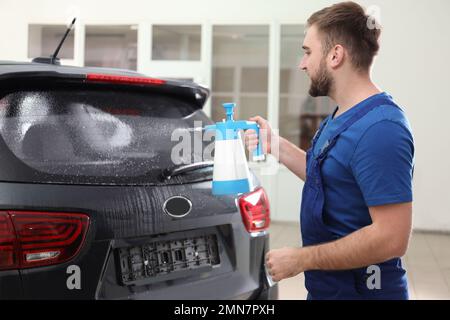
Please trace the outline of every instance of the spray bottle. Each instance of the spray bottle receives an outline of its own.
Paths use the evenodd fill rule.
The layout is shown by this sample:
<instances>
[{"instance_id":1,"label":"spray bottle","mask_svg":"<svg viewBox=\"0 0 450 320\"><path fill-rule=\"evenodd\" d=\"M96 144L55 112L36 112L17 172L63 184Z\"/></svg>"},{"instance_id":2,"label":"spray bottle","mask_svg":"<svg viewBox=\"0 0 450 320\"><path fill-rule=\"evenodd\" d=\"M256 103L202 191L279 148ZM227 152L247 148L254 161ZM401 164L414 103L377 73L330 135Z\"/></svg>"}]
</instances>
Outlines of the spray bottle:
<instances>
[{"instance_id":1,"label":"spray bottle","mask_svg":"<svg viewBox=\"0 0 450 320\"><path fill-rule=\"evenodd\" d=\"M259 126L256 122L250 121L236 121L233 119L235 103L224 103L223 106L227 115L223 122L219 122L214 125L206 126L204 130L215 130L215 148L212 191L213 195L221 195L245 193L250 191L250 174L245 152L241 137L241 130L246 130L251 129L255 130L258 137L258 144L256 150L254 150L252 160L255 161L261 161L266 158L263 152Z\"/></svg>"}]
</instances>

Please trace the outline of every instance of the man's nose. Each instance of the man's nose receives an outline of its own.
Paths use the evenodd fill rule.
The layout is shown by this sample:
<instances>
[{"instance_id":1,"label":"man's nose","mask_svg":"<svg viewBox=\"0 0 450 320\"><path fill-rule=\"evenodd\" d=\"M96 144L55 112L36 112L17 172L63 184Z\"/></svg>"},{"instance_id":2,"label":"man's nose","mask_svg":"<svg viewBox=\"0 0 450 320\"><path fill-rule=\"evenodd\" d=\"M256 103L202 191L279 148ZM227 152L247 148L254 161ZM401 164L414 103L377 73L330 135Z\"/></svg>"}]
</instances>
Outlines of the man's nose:
<instances>
[{"instance_id":1,"label":"man's nose","mask_svg":"<svg viewBox=\"0 0 450 320\"><path fill-rule=\"evenodd\" d=\"M300 67L298 68L304 71L306 71L306 66L305 59L303 56L302 58L298 67Z\"/></svg>"}]
</instances>

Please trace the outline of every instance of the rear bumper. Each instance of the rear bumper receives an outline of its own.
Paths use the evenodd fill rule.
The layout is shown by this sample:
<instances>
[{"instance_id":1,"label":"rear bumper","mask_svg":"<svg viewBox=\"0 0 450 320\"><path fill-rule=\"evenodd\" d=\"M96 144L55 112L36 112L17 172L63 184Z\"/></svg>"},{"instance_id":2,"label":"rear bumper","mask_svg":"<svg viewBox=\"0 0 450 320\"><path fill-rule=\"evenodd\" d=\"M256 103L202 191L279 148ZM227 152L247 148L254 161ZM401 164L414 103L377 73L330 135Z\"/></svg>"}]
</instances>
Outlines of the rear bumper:
<instances>
[{"instance_id":1,"label":"rear bumper","mask_svg":"<svg viewBox=\"0 0 450 320\"><path fill-rule=\"evenodd\" d=\"M251 235L241 226L234 229L232 225L221 227L219 233L233 235L233 237L220 237L221 257L221 265L214 268L167 281L151 282L135 286L122 286L117 280L117 264L110 256L101 280L99 289L95 295L95 299L105 300L114 299L159 300L231 300L278 299L278 287L270 283L264 268L264 257L269 248L269 233L263 233L257 236ZM112 248L111 254L117 249Z\"/></svg>"},{"instance_id":2,"label":"rear bumper","mask_svg":"<svg viewBox=\"0 0 450 320\"><path fill-rule=\"evenodd\" d=\"M106 258L110 262L103 271L98 268L95 273L93 268L94 257L88 254L80 265L82 269L82 290L67 290L66 281L70 275L66 273L67 265L63 265L22 271L22 276L17 270L5 271L0 272L0 299L88 299L111 300L119 299L154 300L276 300L278 296L278 285L271 286L266 276L262 262L263 252L267 251L264 245L267 236L250 240L254 251L247 263L251 260L250 267L244 268L235 265L227 272L219 274L209 273L202 273L185 278L138 286L120 286L116 284L117 279L114 259L108 259L105 249L111 254L114 250L108 249L107 243L103 242L101 249L96 247L95 251L99 261ZM100 280L99 287L95 291L95 283ZM89 264L89 268L83 268ZM94 272L97 276L93 276Z\"/></svg>"},{"instance_id":3,"label":"rear bumper","mask_svg":"<svg viewBox=\"0 0 450 320\"><path fill-rule=\"evenodd\" d=\"M0 299L93 299L104 300L127 299L164 300L168 299L179 300L191 299L195 300L276 299L278 291L276 286L271 287L264 270L264 257L269 248L269 233L254 235L249 234L242 224L242 218L237 214L232 214L222 218L229 223L207 228L202 228L207 234L209 229L214 230L216 234L220 235L221 261L220 265L208 271L173 279L156 282L150 282L132 286L121 284L114 253L123 245L129 245L148 241L147 237L118 240L94 240L95 224L91 228L85 245L75 259L60 265L27 269L19 271L15 270L0 272ZM73 265L79 266L80 289L69 288L67 284L75 275L67 271ZM164 239L171 237L173 233L160 236ZM217 222L218 218L212 217L211 222ZM185 231L191 237L192 231Z\"/></svg>"},{"instance_id":4,"label":"rear bumper","mask_svg":"<svg viewBox=\"0 0 450 320\"><path fill-rule=\"evenodd\" d=\"M278 285L274 285L273 287L268 287L263 289L260 293L255 299L256 300L278 300L279 296L279 289Z\"/></svg>"}]
</instances>

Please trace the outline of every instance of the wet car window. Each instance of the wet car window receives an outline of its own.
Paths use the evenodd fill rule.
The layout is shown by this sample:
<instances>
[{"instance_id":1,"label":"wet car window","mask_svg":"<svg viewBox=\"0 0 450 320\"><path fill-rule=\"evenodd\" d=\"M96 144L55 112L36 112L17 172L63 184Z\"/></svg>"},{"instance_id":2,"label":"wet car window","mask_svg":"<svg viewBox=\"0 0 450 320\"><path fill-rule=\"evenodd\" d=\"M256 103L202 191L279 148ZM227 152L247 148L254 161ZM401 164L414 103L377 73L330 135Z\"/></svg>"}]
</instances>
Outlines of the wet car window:
<instances>
[{"instance_id":1,"label":"wet car window","mask_svg":"<svg viewBox=\"0 0 450 320\"><path fill-rule=\"evenodd\" d=\"M152 172L157 172L174 164L171 157L173 149L176 145L180 146L181 138L173 139L174 131L194 127L194 121L201 121L202 126L211 122L204 113L188 103L173 97L162 95L128 91L103 91L87 89L83 90L48 90L11 92L0 96L0 133L2 139L0 148L2 153L9 152L15 156L2 161L17 161L24 164L33 171L33 180L40 176L41 181L55 181L79 183L87 180L102 183L112 183L122 181L131 181L138 176L142 178L133 181L142 181L152 178ZM184 149L184 162L188 163L196 160L204 160L202 151L210 142L203 141L200 148L192 147L188 155ZM17 180L24 179L22 174Z\"/></svg>"}]
</instances>

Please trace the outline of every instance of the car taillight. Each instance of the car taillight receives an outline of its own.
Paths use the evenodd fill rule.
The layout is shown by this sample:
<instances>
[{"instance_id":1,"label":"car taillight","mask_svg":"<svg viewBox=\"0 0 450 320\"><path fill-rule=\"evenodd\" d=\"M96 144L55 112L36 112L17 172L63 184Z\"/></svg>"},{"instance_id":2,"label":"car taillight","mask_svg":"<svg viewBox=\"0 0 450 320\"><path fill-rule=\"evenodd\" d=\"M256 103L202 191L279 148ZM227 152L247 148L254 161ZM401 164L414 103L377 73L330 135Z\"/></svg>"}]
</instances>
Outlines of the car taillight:
<instances>
[{"instance_id":1,"label":"car taillight","mask_svg":"<svg viewBox=\"0 0 450 320\"><path fill-rule=\"evenodd\" d=\"M0 212L0 270L22 268L51 265L65 262L73 258L79 251L84 241L87 231L89 223L89 218L86 214L70 213L24 212L19 211L10 211L6 212Z\"/></svg>"},{"instance_id":2,"label":"car taillight","mask_svg":"<svg viewBox=\"0 0 450 320\"><path fill-rule=\"evenodd\" d=\"M257 232L265 230L269 227L270 223L270 208L268 198L263 188L259 188L254 191L250 193L244 195L239 198L239 205L243 221L246 228L248 232Z\"/></svg>"},{"instance_id":3,"label":"car taillight","mask_svg":"<svg viewBox=\"0 0 450 320\"><path fill-rule=\"evenodd\" d=\"M0 212L0 270L4 269L17 268L18 264L16 253L17 242L15 233L10 217L7 213Z\"/></svg>"},{"instance_id":4,"label":"car taillight","mask_svg":"<svg viewBox=\"0 0 450 320\"><path fill-rule=\"evenodd\" d=\"M99 82L111 83L126 84L151 85L162 85L167 82L164 80L146 77L121 76L117 75L100 74L96 74L92 73L86 75L86 81Z\"/></svg>"}]
</instances>

